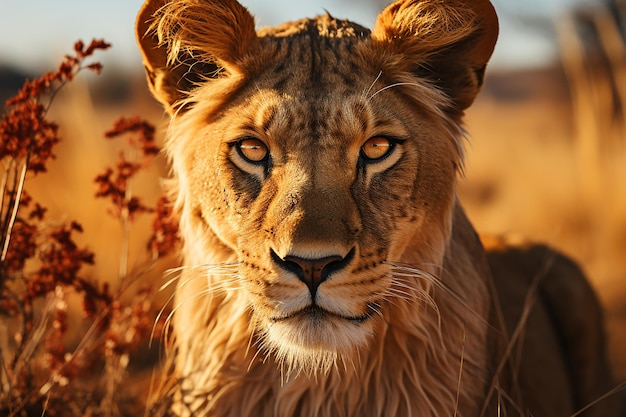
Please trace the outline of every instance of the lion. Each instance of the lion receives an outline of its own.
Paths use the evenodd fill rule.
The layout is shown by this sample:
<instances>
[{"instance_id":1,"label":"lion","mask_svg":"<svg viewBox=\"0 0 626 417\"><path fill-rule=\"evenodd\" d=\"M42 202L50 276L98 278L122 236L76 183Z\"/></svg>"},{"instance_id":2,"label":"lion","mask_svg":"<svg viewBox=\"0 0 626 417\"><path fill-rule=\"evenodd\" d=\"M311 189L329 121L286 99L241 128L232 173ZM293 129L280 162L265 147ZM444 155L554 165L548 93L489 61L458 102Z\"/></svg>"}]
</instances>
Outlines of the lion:
<instances>
[{"instance_id":1,"label":"lion","mask_svg":"<svg viewBox=\"0 0 626 417\"><path fill-rule=\"evenodd\" d=\"M150 88L170 116L165 148L173 169L170 189L180 221L184 263L177 285L172 326L175 393L159 393L173 398L172 413L182 416L527 416L612 415L613 402L600 398L612 388L605 354L599 303L579 268L559 253L542 246L508 246L503 240L486 251L457 198L456 185L463 166L464 131L461 117L479 92L498 34L497 16L489 0L398 0L383 9L372 30L327 14L257 31L252 14L235 0L147 0L138 16L137 34Z\"/></svg>"}]
</instances>

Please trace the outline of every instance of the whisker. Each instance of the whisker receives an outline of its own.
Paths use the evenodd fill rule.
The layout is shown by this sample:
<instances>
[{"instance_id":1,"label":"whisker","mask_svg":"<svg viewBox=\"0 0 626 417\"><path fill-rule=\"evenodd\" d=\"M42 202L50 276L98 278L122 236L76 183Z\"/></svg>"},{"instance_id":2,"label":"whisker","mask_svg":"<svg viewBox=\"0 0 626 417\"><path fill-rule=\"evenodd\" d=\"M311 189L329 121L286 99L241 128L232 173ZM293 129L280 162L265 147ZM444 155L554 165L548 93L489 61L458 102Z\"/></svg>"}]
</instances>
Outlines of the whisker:
<instances>
[{"instance_id":1,"label":"whisker","mask_svg":"<svg viewBox=\"0 0 626 417\"><path fill-rule=\"evenodd\" d=\"M182 306L183 302L182 301L172 308L165 320L164 325L165 328L170 328L172 319L174 314L178 308Z\"/></svg>"},{"instance_id":2,"label":"whisker","mask_svg":"<svg viewBox=\"0 0 626 417\"><path fill-rule=\"evenodd\" d=\"M164 326L166 330L165 339L169 338L169 332L167 329L171 329L171 322L176 311L186 302L192 301L200 297L222 292L225 293L229 291L238 291L242 288L238 278L238 263L232 263L195 265L172 268L165 272L165 276L176 275L166 281L158 290L163 291L176 283L179 289L198 279L206 279L209 275L220 279L213 281L209 281L209 285L206 289L194 294L193 298L179 301L168 314L164 322ZM166 306L175 299L176 294L172 293L159 311L154 321L149 340L149 346L153 345L152 344L158 323L161 319L166 310ZM194 272L185 274L188 270ZM180 281L183 276L184 280Z\"/></svg>"},{"instance_id":3,"label":"whisker","mask_svg":"<svg viewBox=\"0 0 626 417\"><path fill-rule=\"evenodd\" d=\"M258 339L255 341L253 341L254 336L254 332L251 332L248 344L247 343L246 353L246 357L253 346L257 346L256 347L253 357L251 359L249 364L247 368L247 372L251 372L250 371L255 361L260 354L263 349L262 348L261 343ZM263 361L265 362L265 358Z\"/></svg>"},{"instance_id":4,"label":"whisker","mask_svg":"<svg viewBox=\"0 0 626 417\"><path fill-rule=\"evenodd\" d=\"M404 276L394 274L393 286L389 288L397 293L402 293L407 295L407 298L410 297L416 300L422 301L426 299L430 304L430 302L435 303L431 296L427 291L423 289L410 284L405 278ZM416 276L412 275L406 277L410 278L416 278Z\"/></svg>"},{"instance_id":5,"label":"whisker","mask_svg":"<svg viewBox=\"0 0 626 417\"><path fill-rule=\"evenodd\" d=\"M383 296L388 297L388 301L395 305L390 299L392 298L399 299L407 303L424 302L431 307L436 311L438 311L436 304L432 298L428 293L417 290L412 292L409 292L393 288L389 288Z\"/></svg>"},{"instance_id":6,"label":"whisker","mask_svg":"<svg viewBox=\"0 0 626 417\"><path fill-rule=\"evenodd\" d=\"M367 307L367 309L371 311L375 314L382 317L383 315L380 306L379 306L375 304L368 304Z\"/></svg>"},{"instance_id":7,"label":"whisker","mask_svg":"<svg viewBox=\"0 0 626 417\"><path fill-rule=\"evenodd\" d=\"M390 297L394 298L399 299L406 302L419 301L419 297L415 294L411 294L410 292L391 287L386 290L384 297Z\"/></svg>"},{"instance_id":8,"label":"whisker","mask_svg":"<svg viewBox=\"0 0 626 417\"><path fill-rule=\"evenodd\" d=\"M365 97L370 94L373 88L377 81L381 78L382 74L382 71L380 71L374 80L370 85L363 95ZM370 99L374 96L370 96L369 100Z\"/></svg>"},{"instance_id":9,"label":"whisker","mask_svg":"<svg viewBox=\"0 0 626 417\"><path fill-rule=\"evenodd\" d=\"M441 323L441 316L439 308L435 300L429 291L411 284L412 283L405 278L421 278L430 283L435 279L432 275L422 270L414 268L410 274L405 272L399 273L395 270L396 266L392 264L392 276L394 279L394 285L407 290L415 301L420 301L424 302L433 309L438 318L439 324Z\"/></svg>"},{"instance_id":10,"label":"whisker","mask_svg":"<svg viewBox=\"0 0 626 417\"><path fill-rule=\"evenodd\" d=\"M164 283L158 290L160 292L165 290L169 287L174 283L177 282L180 277L181 276L175 276Z\"/></svg>"},{"instance_id":11,"label":"whisker","mask_svg":"<svg viewBox=\"0 0 626 417\"><path fill-rule=\"evenodd\" d=\"M372 99L377 95L382 92L389 89L400 86L413 86L422 87L422 84L411 82L399 82L397 83L391 84L387 86L383 87L370 96L368 100Z\"/></svg>"},{"instance_id":12,"label":"whisker","mask_svg":"<svg viewBox=\"0 0 626 417\"><path fill-rule=\"evenodd\" d=\"M166 277L174 274L178 274L176 276L170 279L159 288L160 291L164 290L176 282L185 271L200 271L204 274L191 275L187 274L185 283L179 285L184 285L192 279L203 278L207 275L221 276L236 275L239 263L225 263L223 264L209 264L189 266L183 266L169 269L165 274Z\"/></svg>"},{"instance_id":13,"label":"whisker","mask_svg":"<svg viewBox=\"0 0 626 417\"><path fill-rule=\"evenodd\" d=\"M173 292L168 298L167 300L159 310L159 311L154 320L149 339L148 347L151 348L154 337L156 331L157 325L161 319L161 318L165 312L166 308L167 305L175 298L175 294Z\"/></svg>"},{"instance_id":14,"label":"whisker","mask_svg":"<svg viewBox=\"0 0 626 417\"><path fill-rule=\"evenodd\" d=\"M392 268L392 272L394 276L409 278L419 278L424 279L433 284L438 288L448 293L449 294L473 315L484 323L491 325L488 321L468 305L461 295L460 295L439 278L431 273L411 265L404 265L392 262L389 262Z\"/></svg>"}]
</instances>

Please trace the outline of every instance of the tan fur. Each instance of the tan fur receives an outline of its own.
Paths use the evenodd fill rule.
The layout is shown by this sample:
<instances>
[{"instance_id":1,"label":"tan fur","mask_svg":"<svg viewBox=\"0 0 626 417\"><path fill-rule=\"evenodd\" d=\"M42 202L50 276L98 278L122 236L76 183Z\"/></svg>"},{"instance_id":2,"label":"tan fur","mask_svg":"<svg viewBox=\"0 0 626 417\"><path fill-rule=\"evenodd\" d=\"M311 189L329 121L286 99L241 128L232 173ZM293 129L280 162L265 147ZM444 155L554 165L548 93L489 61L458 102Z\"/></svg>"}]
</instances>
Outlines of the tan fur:
<instances>
[{"instance_id":1,"label":"tan fur","mask_svg":"<svg viewBox=\"0 0 626 417\"><path fill-rule=\"evenodd\" d=\"M322 16L255 32L251 14L234 0L149 0L139 14L137 30L151 89L172 116L166 149L171 159L174 177L172 188L179 213L185 265L177 287L173 325L176 387L174 410L179 415L216 416L436 416L555 415L566 415L576 408L565 365L541 382L564 394L553 401L540 395L543 387L527 383L511 356L506 327L512 331L519 316L501 314L496 295L504 281L492 279L482 246L456 198L456 177L463 162L461 116L476 96L497 36L497 18L488 0L400 0L383 10L372 32L350 22ZM388 138L393 145L388 155L378 160L367 160L364 148L372 138ZM261 148L251 155L268 157L258 163L246 158L246 144Z\"/></svg>"}]
</instances>

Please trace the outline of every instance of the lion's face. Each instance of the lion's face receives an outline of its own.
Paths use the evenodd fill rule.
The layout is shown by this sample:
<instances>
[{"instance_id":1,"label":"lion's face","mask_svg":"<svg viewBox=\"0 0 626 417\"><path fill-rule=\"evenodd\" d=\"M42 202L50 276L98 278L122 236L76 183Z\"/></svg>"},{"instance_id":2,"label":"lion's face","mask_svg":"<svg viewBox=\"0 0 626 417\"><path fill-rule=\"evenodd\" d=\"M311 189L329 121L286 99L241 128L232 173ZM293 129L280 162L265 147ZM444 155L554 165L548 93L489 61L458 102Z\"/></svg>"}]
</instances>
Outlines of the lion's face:
<instances>
[{"instance_id":1,"label":"lion's face","mask_svg":"<svg viewBox=\"0 0 626 417\"><path fill-rule=\"evenodd\" d=\"M423 263L438 265L447 234L458 154L447 126L432 121L430 110L403 95L403 88L387 88L387 81L376 80L378 69L359 59L343 62L336 70L313 74L300 70L301 61L285 57L284 71L303 75L284 81L273 67L265 68L256 81L238 91L237 100L215 115L193 110L180 117L195 119L186 126L198 126L186 139L183 149L186 163L180 167L190 189L189 205L193 208L198 228L205 225L238 255L240 281L260 330L276 346L292 345L298 349L344 350L364 343L393 292L389 261L399 261L410 237L418 233L425 243ZM295 42L294 48L301 48L301 60L313 59ZM353 78L350 86L340 81L345 77ZM318 53L331 55L335 46ZM359 75L347 72L359 67Z\"/></svg>"},{"instance_id":2,"label":"lion's face","mask_svg":"<svg viewBox=\"0 0 626 417\"><path fill-rule=\"evenodd\" d=\"M325 16L255 35L240 27L251 46L242 56L210 59L188 70L204 66L213 69L182 101L171 100L173 90L159 85L158 74L153 89L163 89L162 99L174 113L168 147L178 181L184 237L195 264L215 262L208 247L216 238L231 251L238 264L237 282L263 344L290 361L308 361L348 352L366 343L388 308L414 290L394 280L391 266L403 261L410 241L411 262L430 272L440 265L450 231L456 172L461 162L458 117L465 104L465 92L452 97L429 76L415 76L427 68L426 53L412 61L390 51L389 40L403 37L391 32L394 22L381 20L373 35L358 26ZM474 24L470 15L458 17L460 26ZM476 91L476 77L466 83ZM413 282L414 287L425 286L424 282ZM189 52L199 46L188 44Z\"/></svg>"}]
</instances>

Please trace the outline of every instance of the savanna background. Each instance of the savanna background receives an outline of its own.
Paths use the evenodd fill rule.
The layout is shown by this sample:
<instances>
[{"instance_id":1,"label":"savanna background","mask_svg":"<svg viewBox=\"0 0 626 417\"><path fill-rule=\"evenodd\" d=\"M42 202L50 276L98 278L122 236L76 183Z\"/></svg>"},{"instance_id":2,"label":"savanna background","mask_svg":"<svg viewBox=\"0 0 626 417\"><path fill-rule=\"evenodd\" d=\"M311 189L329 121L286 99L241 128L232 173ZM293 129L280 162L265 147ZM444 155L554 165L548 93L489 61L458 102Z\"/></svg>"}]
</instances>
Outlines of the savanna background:
<instances>
[{"instance_id":1,"label":"savanna background","mask_svg":"<svg viewBox=\"0 0 626 417\"><path fill-rule=\"evenodd\" d=\"M92 58L104 64L100 76L85 70L55 96L47 117L58 124L61 141L45 174L27 176L25 186L29 194L47 209L45 222L54 225L77 220L84 231L75 235L76 244L95 254L94 262L82 265L79 276L114 295L115 301L101 307L100 316L116 311L119 327L94 337L94 319L83 312L85 291L71 286L53 291L33 304L36 319L44 323L41 334L33 335L26 360L34 361L42 378L28 377L28 393L21 396L19 405L11 395L17 378L9 369L21 336L19 321L0 305L0 415L40 415L43 409L49 415L129 415L140 410L144 394L151 382L151 368L162 354L158 331L150 346L151 323L124 327L123 320L155 320L168 301L170 289L158 290L171 277L163 272L176 266L176 255L156 256L145 248L153 232L153 213L140 213L131 219L119 215L110 201L94 197L99 187L93 180L118 159L121 151L127 158L138 158L124 140L104 140L104 135L119 117L137 115L156 126L156 144L161 144L166 121L162 110L148 93L139 56L134 45L133 22L142 1L30 0L0 3L0 102L16 94L24 80L55 68L77 39L103 38L113 45ZM480 232L512 235L549 243L577 260L587 273L604 307L610 356L618 382L626 378L626 0L494 0L501 22L501 34L483 91L466 116L468 139L465 178L461 181L460 194L469 215ZM389 2L382 0L272 1L244 0L262 26L325 12L371 27L379 10ZM160 156L128 182L127 192L152 208L160 195L160 178L167 174L166 162ZM55 334L64 349L59 356L69 363L91 345L102 358L81 364L74 373L51 365L45 342L45 326L62 326ZM138 334L130 344L117 343L110 335L114 330L122 340L129 330ZM66 315L60 321L58 311L60 299L67 301ZM65 407L54 409L54 388L64 393L57 398ZM167 307L158 322L167 316Z\"/></svg>"}]
</instances>

